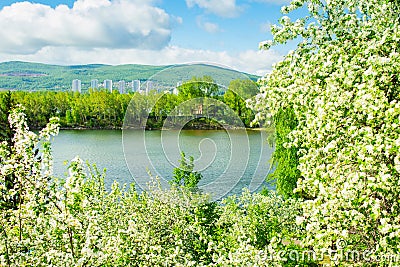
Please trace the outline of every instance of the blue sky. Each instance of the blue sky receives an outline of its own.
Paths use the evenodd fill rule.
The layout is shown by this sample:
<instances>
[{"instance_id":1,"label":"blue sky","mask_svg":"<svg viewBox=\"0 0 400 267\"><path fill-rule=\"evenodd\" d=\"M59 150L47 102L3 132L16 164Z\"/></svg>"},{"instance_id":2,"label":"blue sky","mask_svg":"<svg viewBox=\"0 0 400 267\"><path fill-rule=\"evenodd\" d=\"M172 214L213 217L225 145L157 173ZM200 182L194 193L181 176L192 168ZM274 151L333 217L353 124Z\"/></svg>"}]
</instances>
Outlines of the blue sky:
<instances>
[{"instance_id":1,"label":"blue sky","mask_svg":"<svg viewBox=\"0 0 400 267\"><path fill-rule=\"evenodd\" d=\"M100 63L107 64L174 64L198 62L206 62L219 64L243 71L262 75L270 70L273 63L278 61L293 45L281 46L268 51L258 51L258 43L271 38L268 25L276 23L280 16L280 6L287 4L289 0L75 0L39 0L26 2L7 0L1 0L0 5L0 57L0 61L21 60L67 65L74 64Z\"/></svg>"}]
</instances>

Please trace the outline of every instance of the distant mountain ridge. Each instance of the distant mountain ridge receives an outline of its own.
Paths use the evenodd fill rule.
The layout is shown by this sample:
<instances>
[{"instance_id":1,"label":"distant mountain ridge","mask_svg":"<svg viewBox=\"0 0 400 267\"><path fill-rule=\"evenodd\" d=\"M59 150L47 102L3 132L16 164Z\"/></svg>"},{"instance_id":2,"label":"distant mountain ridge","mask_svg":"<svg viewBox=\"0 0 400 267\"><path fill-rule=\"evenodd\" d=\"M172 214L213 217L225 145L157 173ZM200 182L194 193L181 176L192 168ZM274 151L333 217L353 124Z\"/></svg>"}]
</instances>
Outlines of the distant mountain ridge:
<instances>
[{"instance_id":1,"label":"distant mountain ridge","mask_svg":"<svg viewBox=\"0 0 400 267\"><path fill-rule=\"evenodd\" d=\"M36 91L48 90L55 91L66 91L71 90L72 80L77 79L82 80L82 91L89 89L91 79L96 79L101 83L107 79L117 82L121 80L128 82L135 80L145 81L151 79L165 86L175 86L178 81L188 80L194 76L200 77L206 75L211 76L220 85L227 86L231 80L239 78L257 80L258 76L252 75L221 67L212 65L201 64L185 65L166 65L162 66L133 64L119 65L90 64L86 65L76 65L66 66L17 61L0 62L0 90L13 90Z\"/></svg>"}]
</instances>

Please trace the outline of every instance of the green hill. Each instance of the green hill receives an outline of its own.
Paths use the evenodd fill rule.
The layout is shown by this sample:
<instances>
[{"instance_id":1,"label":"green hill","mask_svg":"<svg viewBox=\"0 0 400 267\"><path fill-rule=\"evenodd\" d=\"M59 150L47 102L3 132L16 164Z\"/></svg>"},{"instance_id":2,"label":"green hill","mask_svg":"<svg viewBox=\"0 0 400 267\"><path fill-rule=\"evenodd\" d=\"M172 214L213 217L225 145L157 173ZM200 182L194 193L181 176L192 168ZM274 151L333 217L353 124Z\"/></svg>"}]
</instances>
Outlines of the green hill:
<instances>
[{"instance_id":1,"label":"green hill","mask_svg":"<svg viewBox=\"0 0 400 267\"><path fill-rule=\"evenodd\" d=\"M135 64L113 66L109 65L96 64L68 66L52 65L47 64L14 61L0 63L0 90L14 90L37 91L47 90L56 91L66 91L71 90L72 80L77 79L82 80L82 90L85 91L89 88L91 79L98 79L100 84L106 79L110 79L116 82L122 79L129 83L133 80L138 80L145 81L150 79L158 84L165 86L175 86L177 82L188 80L194 76L200 77L206 75L210 76L220 85L227 86L232 79L249 79L257 80L257 76L251 75L228 69L216 66L202 64L167 66L137 65Z\"/></svg>"}]
</instances>

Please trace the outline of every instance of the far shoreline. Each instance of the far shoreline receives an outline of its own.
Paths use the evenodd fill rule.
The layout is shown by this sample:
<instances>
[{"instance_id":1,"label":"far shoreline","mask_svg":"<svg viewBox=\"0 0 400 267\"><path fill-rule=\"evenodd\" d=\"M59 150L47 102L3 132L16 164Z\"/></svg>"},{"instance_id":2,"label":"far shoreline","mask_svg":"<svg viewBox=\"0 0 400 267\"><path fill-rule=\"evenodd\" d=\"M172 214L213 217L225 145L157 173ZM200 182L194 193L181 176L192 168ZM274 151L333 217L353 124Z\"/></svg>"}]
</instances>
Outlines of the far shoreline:
<instances>
[{"instance_id":1,"label":"far shoreline","mask_svg":"<svg viewBox=\"0 0 400 267\"><path fill-rule=\"evenodd\" d=\"M74 127L59 127L59 130L72 130L79 131L88 130L92 131L101 130L116 130L120 131L125 130L135 130L156 131L160 131L181 130L200 130L204 131L227 130L242 130L244 129L248 131L263 131L271 133L275 131L275 128L271 127L254 127L256 128L247 127L243 128L239 127L231 127L223 128L225 127L213 128L179 128L149 128L127 127ZM41 130L42 129L30 128L35 131L37 130Z\"/></svg>"}]
</instances>

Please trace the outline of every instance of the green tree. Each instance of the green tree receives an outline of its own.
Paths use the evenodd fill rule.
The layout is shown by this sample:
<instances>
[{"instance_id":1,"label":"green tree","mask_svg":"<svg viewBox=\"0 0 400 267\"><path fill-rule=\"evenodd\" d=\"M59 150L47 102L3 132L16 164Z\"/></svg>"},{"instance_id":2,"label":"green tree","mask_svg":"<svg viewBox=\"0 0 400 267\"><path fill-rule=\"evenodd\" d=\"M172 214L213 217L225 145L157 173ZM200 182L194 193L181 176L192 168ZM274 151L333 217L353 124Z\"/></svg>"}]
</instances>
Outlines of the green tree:
<instances>
[{"instance_id":1,"label":"green tree","mask_svg":"<svg viewBox=\"0 0 400 267\"><path fill-rule=\"evenodd\" d=\"M260 91L256 83L250 80L237 79L230 82L228 89L225 93L223 97L224 103L228 105L232 109L235 111L245 124L247 126L249 126L251 121L254 119L253 112L247 107L246 100L256 95Z\"/></svg>"},{"instance_id":2,"label":"green tree","mask_svg":"<svg viewBox=\"0 0 400 267\"><path fill-rule=\"evenodd\" d=\"M290 141L288 136L291 131L295 130L298 124L297 119L292 108L289 107L285 109L280 109L274 116L274 120L275 132L272 144L275 148L272 159L274 170L267 178L268 182L276 185L277 192L281 195L287 198L290 197L295 197L294 189L296 189L297 181L300 177L300 172L298 168L299 163L298 148L294 147L287 148L286 144Z\"/></svg>"},{"instance_id":3,"label":"green tree","mask_svg":"<svg viewBox=\"0 0 400 267\"><path fill-rule=\"evenodd\" d=\"M246 103L244 99L238 94L230 89L229 89L225 92L224 97L224 103L228 105L231 108L237 113L239 117L241 117L244 109L246 109Z\"/></svg>"},{"instance_id":4,"label":"green tree","mask_svg":"<svg viewBox=\"0 0 400 267\"><path fill-rule=\"evenodd\" d=\"M249 79L235 79L237 80L232 80L229 84L228 88L231 92L232 91L244 99L244 100L249 99L259 93L259 88L256 82L253 81Z\"/></svg>"},{"instance_id":5,"label":"green tree","mask_svg":"<svg viewBox=\"0 0 400 267\"><path fill-rule=\"evenodd\" d=\"M202 177L202 175L200 172L194 171L194 159L191 155L188 160L186 159L185 154L184 152L181 152L180 166L178 168L174 168L173 173L173 178L170 182L171 185L180 186L182 186L187 189L196 191L198 188L198 184Z\"/></svg>"},{"instance_id":6,"label":"green tree","mask_svg":"<svg viewBox=\"0 0 400 267\"><path fill-rule=\"evenodd\" d=\"M184 100L201 97L209 97L216 96L218 93L218 86L210 76L204 76L202 77L193 77L178 87L179 92L178 95L180 97Z\"/></svg>"}]
</instances>

